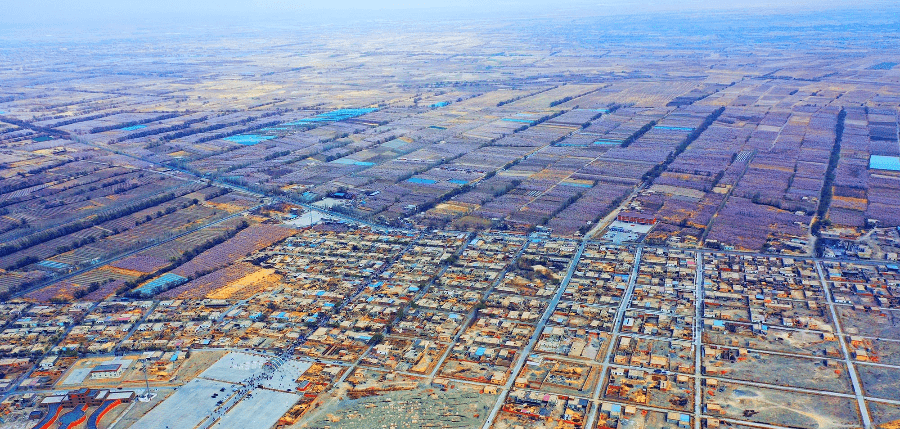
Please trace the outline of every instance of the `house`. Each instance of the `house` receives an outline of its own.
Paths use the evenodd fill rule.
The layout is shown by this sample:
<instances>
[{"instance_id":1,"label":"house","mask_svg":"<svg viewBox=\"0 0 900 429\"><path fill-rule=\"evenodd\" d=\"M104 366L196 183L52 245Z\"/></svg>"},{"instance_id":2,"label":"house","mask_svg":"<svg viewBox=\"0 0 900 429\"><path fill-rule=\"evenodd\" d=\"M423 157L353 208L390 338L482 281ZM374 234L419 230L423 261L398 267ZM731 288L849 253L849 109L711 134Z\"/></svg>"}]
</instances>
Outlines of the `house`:
<instances>
[{"instance_id":1,"label":"house","mask_svg":"<svg viewBox=\"0 0 900 429\"><path fill-rule=\"evenodd\" d=\"M662 369L668 367L668 358L663 356L650 356L649 366L652 368L657 368Z\"/></svg>"},{"instance_id":2,"label":"house","mask_svg":"<svg viewBox=\"0 0 900 429\"><path fill-rule=\"evenodd\" d=\"M42 359L39 365L42 370L48 370L54 367L55 363L59 356L53 355L46 357Z\"/></svg>"},{"instance_id":3,"label":"house","mask_svg":"<svg viewBox=\"0 0 900 429\"><path fill-rule=\"evenodd\" d=\"M724 415L724 411L720 405L713 403L710 403L706 404L706 413L712 415Z\"/></svg>"},{"instance_id":4,"label":"house","mask_svg":"<svg viewBox=\"0 0 900 429\"><path fill-rule=\"evenodd\" d=\"M668 412L666 420L667 422L676 424L680 427L686 428L690 426L690 415L681 413L673 412Z\"/></svg>"},{"instance_id":5,"label":"house","mask_svg":"<svg viewBox=\"0 0 900 429\"><path fill-rule=\"evenodd\" d=\"M622 412L622 406L617 404L603 403L601 406L601 412L605 414L610 417L614 418L620 416Z\"/></svg>"}]
</instances>

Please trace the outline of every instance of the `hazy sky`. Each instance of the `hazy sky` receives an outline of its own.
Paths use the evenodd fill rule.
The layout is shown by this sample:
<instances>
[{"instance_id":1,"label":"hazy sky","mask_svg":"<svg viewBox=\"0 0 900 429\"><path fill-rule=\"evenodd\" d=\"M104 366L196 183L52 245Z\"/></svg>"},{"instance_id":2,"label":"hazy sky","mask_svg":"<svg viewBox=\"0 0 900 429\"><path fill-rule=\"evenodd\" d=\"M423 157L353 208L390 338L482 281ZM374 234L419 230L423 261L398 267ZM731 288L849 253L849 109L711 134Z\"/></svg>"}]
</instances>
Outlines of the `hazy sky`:
<instances>
[{"instance_id":1,"label":"hazy sky","mask_svg":"<svg viewBox=\"0 0 900 429\"><path fill-rule=\"evenodd\" d=\"M657 0L650 1L644 0L469 0L292 0L5 0L0 22L6 24L28 22L49 25L60 23L94 25L101 26L111 20L138 20L211 16L239 18L244 17L302 18L324 12L382 11L387 13L408 10L430 11L437 19L443 14L463 13L469 15L481 12L517 14L524 13L549 13L577 9L600 15L611 14L746 8L762 11L777 9L816 9L854 6L860 3L847 0ZM863 1L870 5L877 2Z\"/></svg>"},{"instance_id":2,"label":"hazy sky","mask_svg":"<svg viewBox=\"0 0 900 429\"><path fill-rule=\"evenodd\" d=\"M450 22L451 26L460 21L500 23L521 18L551 17L556 20L624 15L645 16L686 12L702 19L704 14L740 10L742 14L771 14L815 12L830 9L865 9L880 14L880 4L897 11L896 0L470 0L102 0L3 0L0 15L0 40L15 41L19 40L68 41L125 38L156 33L174 33L238 31L267 31L274 28L311 29L321 25L336 25L356 28L359 23L374 23L375 27L396 28L390 22L410 21L423 22Z\"/></svg>"}]
</instances>

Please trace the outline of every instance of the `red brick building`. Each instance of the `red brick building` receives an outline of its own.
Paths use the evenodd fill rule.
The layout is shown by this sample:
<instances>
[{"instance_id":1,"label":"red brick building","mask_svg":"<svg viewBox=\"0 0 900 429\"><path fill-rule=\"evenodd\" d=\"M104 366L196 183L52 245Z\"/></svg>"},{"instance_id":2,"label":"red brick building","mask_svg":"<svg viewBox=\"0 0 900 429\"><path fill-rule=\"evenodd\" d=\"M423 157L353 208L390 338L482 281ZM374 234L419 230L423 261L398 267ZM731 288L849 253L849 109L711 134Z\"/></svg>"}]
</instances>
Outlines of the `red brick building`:
<instances>
[{"instance_id":1,"label":"red brick building","mask_svg":"<svg viewBox=\"0 0 900 429\"><path fill-rule=\"evenodd\" d=\"M641 224L646 225L653 225L657 222L657 218L652 215L635 212L620 212L617 218L620 221L631 223Z\"/></svg>"}]
</instances>

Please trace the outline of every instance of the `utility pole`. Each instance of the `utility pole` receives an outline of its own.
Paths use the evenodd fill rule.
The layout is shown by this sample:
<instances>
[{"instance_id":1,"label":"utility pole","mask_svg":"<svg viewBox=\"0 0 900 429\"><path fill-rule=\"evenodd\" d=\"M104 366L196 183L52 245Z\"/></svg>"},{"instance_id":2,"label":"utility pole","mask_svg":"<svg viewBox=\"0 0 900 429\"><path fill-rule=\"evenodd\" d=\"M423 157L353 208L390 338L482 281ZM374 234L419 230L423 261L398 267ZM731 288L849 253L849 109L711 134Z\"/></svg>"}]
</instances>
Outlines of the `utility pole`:
<instances>
[{"instance_id":1,"label":"utility pole","mask_svg":"<svg viewBox=\"0 0 900 429\"><path fill-rule=\"evenodd\" d=\"M150 398L150 393L149 384L148 373L149 359L145 358L144 360L143 358L143 370L145 377L145 390L146 388L144 395L146 398Z\"/></svg>"}]
</instances>

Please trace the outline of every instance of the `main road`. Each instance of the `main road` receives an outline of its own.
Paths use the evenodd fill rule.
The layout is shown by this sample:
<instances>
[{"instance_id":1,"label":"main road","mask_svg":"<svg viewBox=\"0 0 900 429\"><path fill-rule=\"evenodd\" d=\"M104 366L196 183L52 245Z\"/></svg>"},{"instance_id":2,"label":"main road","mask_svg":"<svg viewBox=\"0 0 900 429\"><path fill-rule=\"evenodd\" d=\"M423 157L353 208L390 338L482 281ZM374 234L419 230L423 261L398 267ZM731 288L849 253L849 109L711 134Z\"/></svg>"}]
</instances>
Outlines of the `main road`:
<instances>
[{"instance_id":1,"label":"main road","mask_svg":"<svg viewBox=\"0 0 900 429\"><path fill-rule=\"evenodd\" d=\"M864 392L857 375L856 369L851 359L842 329L841 323L835 308L835 303L829 286L824 275L821 263L817 261L815 265L819 278L825 292L827 303L836 331L837 337L842 349L843 359L848 371L864 425L866 429L874 427L864 398Z\"/></svg>"},{"instance_id":2,"label":"main road","mask_svg":"<svg viewBox=\"0 0 900 429\"><path fill-rule=\"evenodd\" d=\"M643 247L638 247L635 253L634 264L627 288L620 303L616 313L610 338L610 342L607 346L607 350L601 363L600 379L592 395L592 399L593 406L588 416L585 427L590 428L594 425L599 407L599 400L604 380L612 353L615 348L615 342L620 333L625 313L628 307L635 288L637 278L643 250Z\"/></svg>"},{"instance_id":3,"label":"main road","mask_svg":"<svg viewBox=\"0 0 900 429\"><path fill-rule=\"evenodd\" d=\"M549 318L554 312L572 277L581 258L583 252L588 242L583 239L576 253L573 257L565 277L560 284L548 307L539 321L526 347L521 350L514 366L509 374L509 378L504 386L504 388L489 415L482 429L489 429L503 405L510 391L514 385L517 376L521 370L543 331Z\"/></svg>"}]
</instances>

